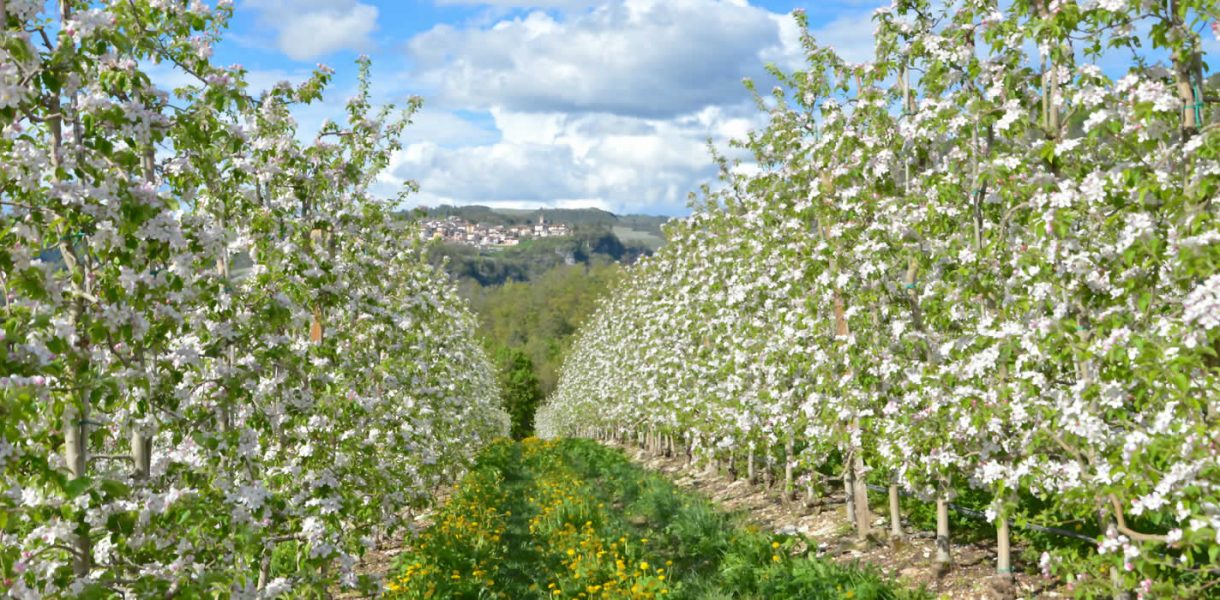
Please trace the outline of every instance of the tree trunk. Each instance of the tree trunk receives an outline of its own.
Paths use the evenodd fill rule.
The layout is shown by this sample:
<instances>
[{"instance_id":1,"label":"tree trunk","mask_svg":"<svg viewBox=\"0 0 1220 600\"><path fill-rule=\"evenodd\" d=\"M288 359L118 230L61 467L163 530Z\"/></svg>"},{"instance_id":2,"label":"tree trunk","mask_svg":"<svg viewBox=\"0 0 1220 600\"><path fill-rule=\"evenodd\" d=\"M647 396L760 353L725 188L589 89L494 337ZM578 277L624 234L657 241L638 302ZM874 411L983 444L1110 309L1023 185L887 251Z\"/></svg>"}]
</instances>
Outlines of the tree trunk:
<instances>
[{"instance_id":1,"label":"tree trunk","mask_svg":"<svg viewBox=\"0 0 1220 600\"><path fill-rule=\"evenodd\" d=\"M1131 594L1124 588L1120 571L1116 568L1111 568L1109 573L1111 582L1113 600L1131 600ZM1118 536L1117 526L1112 516L1104 510L1100 511L1102 527L1106 532L1107 537L1114 538Z\"/></svg>"},{"instance_id":2,"label":"tree trunk","mask_svg":"<svg viewBox=\"0 0 1220 600\"><path fill-rule=\"evenodd\" d=\"M805 493L805 508L811 508L816 505L817 497L817 489L813 478L817 475L811 472L810 475L810 480L806 482Z\"/></svg>"},{"instance_id":3,"label":"tree trunk","mask_svg":"<svg viewBox=\"0 0 1220 600\"><path fill-rule=\"evenodd\" d=\"M898 484L891 482L888 489L890 518L890 537L895 540L901 539L904 535L901 523L901 519L900 502Z\"/></svg>"},{"instance_id":4,"label":"tree trunk","mask_svg":"<svg viewBox=\"0 0 1220 600\"><path fill-rule=\"evenodd\" d=\"M946 494L942 491L937 494L936 503L937 519L936 542L936 560L938 571L943 574L948 572L951 567L950 537L948 513L948 500Z\"/></svg>"},{"instance_id":5,"label":"tree trunk","mask_svg":"<svg viewBox=\"0 0 1220 600\"><path fill-rule=\"evenodd\" d=\"M131 435L131 453L133 464L133 475L135 479L140 480L146 479L150 476L151 464L152 437L138 431L133 431Z\"/></svg>"},{"instance_id":6,"label":"tree trunk","mask_svg":"<svg viewBox=\"0 0 1220 600\"><path fill-rule=\"evenodd\" d=\"M1006 514L1003 514L998 517L997 524L997 573L1001 575L1011 575L1012 571L1010 541L1010 526Z\"/></svg>"},{"instance_id":7,"label":"tree trunk","mask_svg":"<svg viewBox=\"0 0 1220 600\"><path fill-rule=\"evenodd\" d=\"M794 445L793 436L789 435L785 443L785 454L784 479L783 498L786 503L795 499L794 475Z\"/></svg>"},{"instance_id":8,"label":"tree trunk","mask_svg":"<svg viewBox=\"0 0 1220 600\"><path fill-rule=\"evenodd\" d=\"M88 428L87 421L89 414L86 401L82 396L82 405L78 408L69 408L64 415L64 458L72 481L86 476L88 460L87 451ZM73 544L75 552L73 567L75 576L79 578L86 577L91 569L91 542L87 523L82 515L77 525L78 531Z\"/></svg>"},{"instance_id":9,"label":"tree trunk","mask_svg":"<svg viewBox=\"0 0 1220 600\"><path fill-rule=\"evenodd\" d=\"M853 468L855 472L854 481L856 488L854 499L856 503L856 513L858 521L858 537L864 539L872 533L872 514L868 502L867 483L864 477L865 467L861 453L857 450L853 463Z\"/></svg>"},{"instance_id":10,"label":"tree trunk","mask_svg":"<svg viewBox=\"0 0 1220 600\"><path fill-rule=\"evenodd\" d=\"M847 520L854 526L858 526L858 522L856 516L856 504L854 496L856 488L854 481L853 469L849 465L844 471L844 475L843 482L845 494L845 504Z\"/></svg>"},{"instance_id":11,"label":"tree trunk","mask_svg":"<svg viewBox=\"0 0 1220 600\"><path fill-rule=\"evenodd\" d=\"M310 341L315 344L321 344L324 336L323 313L320 299L316 301L312 311L310 330ZM313 229L310 233L311 244L315 253L319 252L323 243L324 233L321 229Z\"/></svg>"},{"instance_id":12,"label":"tree trunk","mask_svg":"<svg viewBox=\"0 0 1220 600\"><path fill-rule=\"evenodd\" d=\"M758 481L756 466L755 456L751 447L747 455L747 477L748 483L752 486L757 485Z\"/></svg>"}]
</instances>

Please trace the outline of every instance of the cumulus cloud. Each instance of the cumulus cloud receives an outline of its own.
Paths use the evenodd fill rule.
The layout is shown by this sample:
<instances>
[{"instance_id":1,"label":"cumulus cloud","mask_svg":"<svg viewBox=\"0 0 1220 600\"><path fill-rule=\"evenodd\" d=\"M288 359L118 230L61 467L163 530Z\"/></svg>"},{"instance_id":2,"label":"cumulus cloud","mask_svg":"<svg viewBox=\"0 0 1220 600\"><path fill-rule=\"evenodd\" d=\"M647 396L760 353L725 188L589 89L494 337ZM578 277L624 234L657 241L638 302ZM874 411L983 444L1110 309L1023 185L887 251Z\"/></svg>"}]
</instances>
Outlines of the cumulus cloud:
<instances>
[{"instance_id":1,"label":"cumulus cloud","mask_svg":"<svg viewBox=\"0 0 1220 600\"><path fill-rule=\"evenodd\" d=\"M540 11L500 21L488 28L462 29L443 24L413 38L407 46L418 78L438 90L447 103L482 108L497 106L520 112L600 112L643 117L666 117L687 113L707 106L738 102L747 96L741 82L743 77L766 78L764 60L782 58L795 47L781 35L783 25L774 13L741 2L710 0L621 0L586 11L567 13L565 19Z\"/></svg>"},{"instance_id":2,"label":"cumulus cloud","mask_svg":"<svg viewBox=\"0 0 1220 600\"><path fill-rule=\"evenodd\" d=\"M364 50L372 46L370 36L376 28L379 12L378 7L353 0L248 0L247 4L260 12L261 20L277 32L276 45L284 54L295 60L305 60L315 58L339 50Z\"/></svg>"},{"instance_id":3,"label":"cumulus cloud","mask_svg":"<svg viewBox=\"0 0 1220 600\"><path fill-rule=\"evenodd\" d=\"M492 6L506 8L550 8L570 10L592 6L596 4L599 0L438 0L438 4L445 5L465 5Z\"/></svg>"},{"instance_id":4,"label":"cumulus cloud","mask_svg":"<svg viewBox=\"0 0 1220 600\"><path fill-rule=\"evenodd\" d=\"M523 113L494 109L492 113L503 139L491 144L445 148L431 141L410 144L396 156L382 183L391 187L407 179L418 181L424 193L412 199L415 204L474 203L504 206L594 206L619 213L644 212L675 214L683 212L688 192L714 176L715 170L705 145L708 138L721 141L742 134L759 123L747 106L730 109L711 107L674 119L651 119L603 114Z\"/></svg>"},{"instance_id":5,"label":"cumulus cloud","mask_svg":"<svg viewBox=\"0 0 1220 600\"><path fill-rule=\"evenodd\" d=\"M442 24L415 36L406 44L410 79L424 87L427 105L439 112L411 133L378 185L386 190L409 180L419 182L422 192L408 200L413 205L478 204L507 207L592 206L618 213L684 214L688 193L715 179L716 170L706 146L709 139L724 153L727 141L765 124L741 82L749 76L765 91L773 83L763 66L771 62L787 72L805 66L799 30L791 15L774 13L740 0L438 0L442 4L480 5L490 8L480 19L463 24ZM860 62L872 56L871 0L829 0L818 7L812 33L819 42L834 47L847 61ZM467 111L481 116L474 124L454 111ZM747 161L738 170L758 169Z\"/></svg>"}]
</instances>

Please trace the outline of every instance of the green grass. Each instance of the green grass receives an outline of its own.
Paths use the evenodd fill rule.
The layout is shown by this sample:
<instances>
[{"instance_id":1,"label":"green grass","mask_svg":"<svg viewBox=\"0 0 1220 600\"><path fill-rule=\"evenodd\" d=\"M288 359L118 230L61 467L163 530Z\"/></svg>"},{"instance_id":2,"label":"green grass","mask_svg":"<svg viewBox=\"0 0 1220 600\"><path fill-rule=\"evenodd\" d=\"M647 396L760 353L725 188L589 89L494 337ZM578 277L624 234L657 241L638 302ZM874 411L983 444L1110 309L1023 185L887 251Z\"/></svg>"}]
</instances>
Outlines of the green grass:
<instances>
[{"instance_id":1,"label":"green grass","mask_svg":"<svg viewBox=\"0 0 1220 600\"><path fill-rule=\"evenodd\" d=\"M612 229L613 233L625 244L629 245L633 244L645 246L653 250L660 248L665 242L665 238L650 231L640 230L625 226L615 225Z\"/></svg>"},{"instance_id":2,"label":"green grass","mask_svg":"<svg viewBox=\"0 0 1220 600\"><path fill-rule=\"evenodd\" d=\"M812 556L807 549L817 546L810 540L769 534L745 524L741 517L718 511L710 502L682 491L664 478L633 465L621 453L584 440L549 442L531 439L521 442L500 441L487 449L429 528L400 559L398 573L390 587L395 598L650 598L709 599L928 598L927 593L901 589L873 570L835 564Z\"/></svg>"}]
</instances>

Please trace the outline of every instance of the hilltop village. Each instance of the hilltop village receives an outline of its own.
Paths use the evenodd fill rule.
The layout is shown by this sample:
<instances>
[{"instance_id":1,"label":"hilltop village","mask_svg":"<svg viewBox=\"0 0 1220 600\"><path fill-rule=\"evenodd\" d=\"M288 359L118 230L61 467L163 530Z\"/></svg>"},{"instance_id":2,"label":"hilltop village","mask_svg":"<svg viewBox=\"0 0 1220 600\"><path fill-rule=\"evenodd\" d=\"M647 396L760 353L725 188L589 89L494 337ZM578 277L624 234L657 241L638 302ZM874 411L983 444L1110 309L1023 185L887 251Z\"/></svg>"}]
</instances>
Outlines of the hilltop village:
<instances>
[{"instance_id":1,"label":"hilltop village","mask_svg":"<svg viewBox=\"0 0 1220 600\"><path fill-rule=\"evenodd\" d=\"M442 219L426 218L420 221L423 239L439 239L447 242L467 245L481 248L504 247L514 246L528 238L562 237L570 235L571 231L567 224L549 224L541 214L537 223L516 225L490 225L483 223L472 223L458 216L450 216Z\"/></svg>"}]
</instances>

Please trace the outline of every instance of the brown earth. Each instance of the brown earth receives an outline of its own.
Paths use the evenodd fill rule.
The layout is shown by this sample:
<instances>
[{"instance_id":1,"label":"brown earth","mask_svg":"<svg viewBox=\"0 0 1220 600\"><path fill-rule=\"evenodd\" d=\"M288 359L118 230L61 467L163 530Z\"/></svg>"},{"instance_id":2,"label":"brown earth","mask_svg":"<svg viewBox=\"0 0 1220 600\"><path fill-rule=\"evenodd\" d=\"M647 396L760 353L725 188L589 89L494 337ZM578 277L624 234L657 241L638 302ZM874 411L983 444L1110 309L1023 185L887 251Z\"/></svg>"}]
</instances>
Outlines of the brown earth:
<instances>
[{"instance_id":1,"label":"brown earth","mask_svg":"<svg viewBox=\"0 0 1220 600\"><path fill-rule=\"evenodd\" d=\"M939 598L957 600L1007 600L1015 598L1061 598L1067 596L1057 591L1058 581L1045 579L1036 572L1036 566L1022 564L1018 559L1020 547L1013 545L1014 575L1010 580L995 575L995 547L990 543L952 543L953 569L941 576L934 561L934 533L927 531L912 532L910 524L903 520L904 539L862 544L857 541L853 527L846 517L842 489L822 497L810 508L802 502L784 503L777 488L767 489L763 484L751 485L743 479L732 480L724 474L695 468L686 463L685 457L665 457L634 446L607 444L622 451L635 463L666 476L683 489L706 497L725 510L744 514L750 522L763 529L794 535L799 533L817 542L817 555L843 563L866 563L910 588L924 587ZM356 567L356 572L383 580L392 571L396 557L409 548L410 534L406 533L379 541L378 545L363 556ZM411 517L412 530L421 531L430 525L437 509L432 508ZM874 506L876 532L884 536L889 532L885 508ZM333 596L337 598L363 598L356 591L346 590ZM442 507L449 490L443 490L434 507Z\"/></svg>"},{"instance_id":2,"label":"brown earth","mask_svg":"<svg viewBox=\"0 0 1220 600\"><path fill-rule=\"evenodd\" d=\"M762 485L751 485L743 479L733 480L723 474L689 466L684 457L665 457L634 446L606 444L624 451L634 463L665 475L682 488L702 495L728 511L739 512L760 528L790 535L802 534L817 542L817 554L840 563L861 563L869 565L911 588L924 587L941 598L957 600L1006 600L1014 598L1058 598L1066 596L1055 590L1057 583L1036 572L1036 565L1023 565L1017 559L1021 548L1013 546L1014 574L1011 579L997 576L995 570L996 553L993 543L952 543L953 568L946 574L939 575L935 560L934 532L911 532L910 524L904 520L902 529L908 534L902 539L860 543L845 513L845 496L842 490L821 498L810 508L803 501L784 503L777 486L770 491ZM888 533L888 509L873 506L877 533L884 536Z\"/></svg>"}]
</instances>

